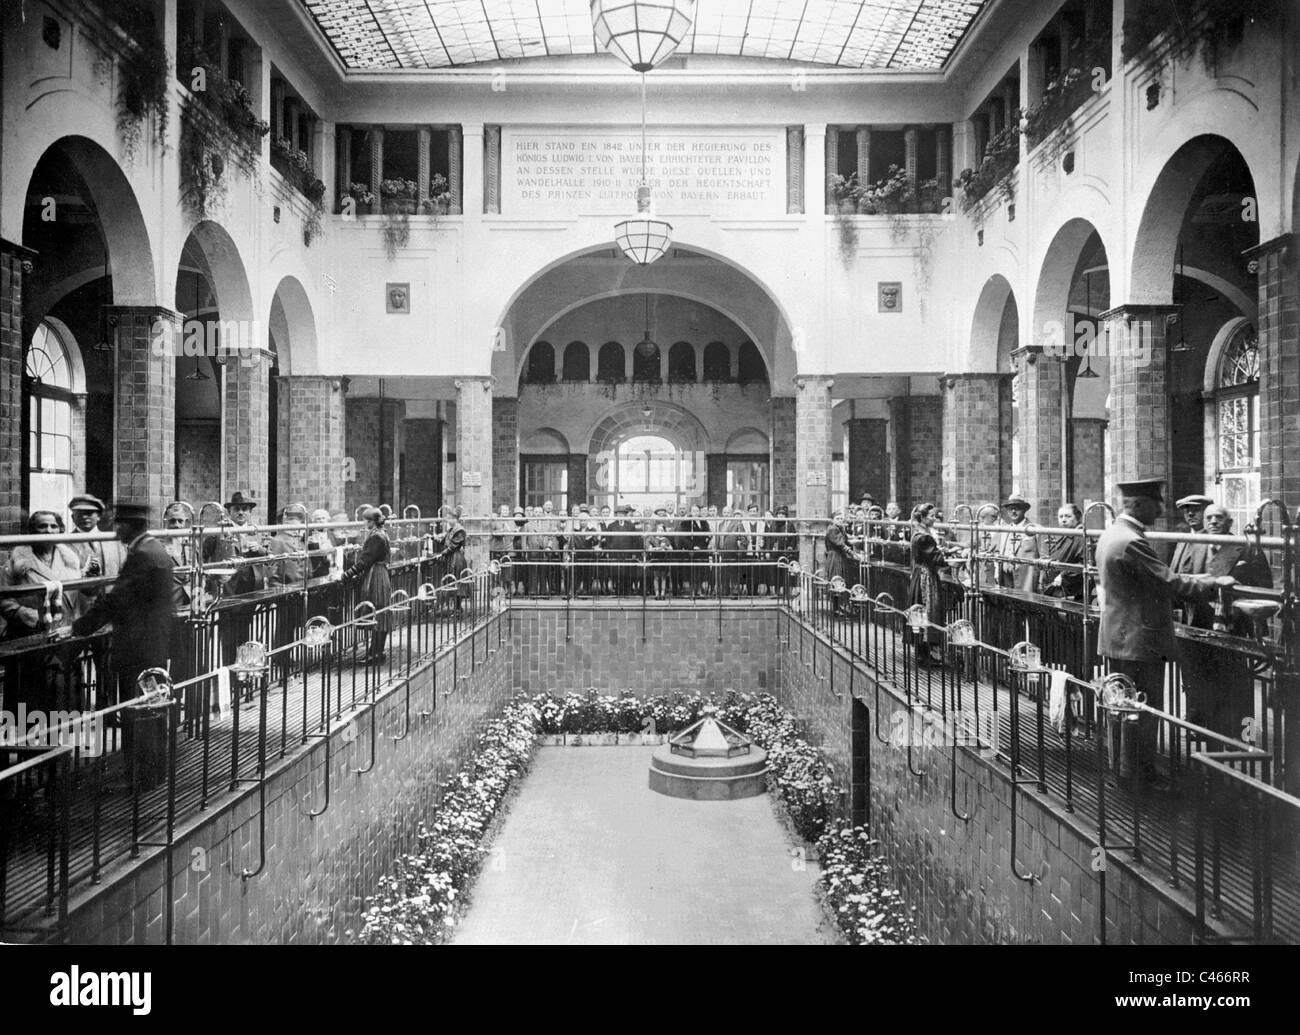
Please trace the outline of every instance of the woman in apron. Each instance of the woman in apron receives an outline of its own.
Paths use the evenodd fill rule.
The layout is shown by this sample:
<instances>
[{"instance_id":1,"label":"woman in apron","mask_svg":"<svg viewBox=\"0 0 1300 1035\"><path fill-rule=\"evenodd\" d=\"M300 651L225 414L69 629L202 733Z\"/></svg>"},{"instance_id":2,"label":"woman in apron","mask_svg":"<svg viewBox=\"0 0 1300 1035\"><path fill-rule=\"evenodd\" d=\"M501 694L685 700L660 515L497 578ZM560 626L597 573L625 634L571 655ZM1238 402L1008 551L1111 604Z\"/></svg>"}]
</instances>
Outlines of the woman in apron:
<instances>
[{"instance_id":1,"label":"woman in apron","mask_svg":"<svg viewBox=\"0 0 1300 1035\"><path fill-rule=\"evenodd\" d=\"M461 508L457 507L450 514L446 528L443 548L438 556L444 566L441 571L450 574L459 580L469 569L465 553L467 534L461 519ZM455 609L459 612L470 595L471 585L467 582L459 582L453 595Z\"/></svg>"},{"instance_id":2,"label":"woman in apron","mask_svg":"<svg viewBox=\"0 0 1300 1035\"><path fill-rule=\"evenodd\" d=\"M934 534L936 506L930 502L915 505L912 513L911 552L911 573L909 591L909 605L922 605L931 626L923 631L912 633L916 662L923 667L942 663L942 659L932 654L930 644L942 640L942 628L946 623L947 608L945 604L942 573L948 566L943 552Z\"/></svg>"},{"instance_id":3,"label":"woman in apron","mask_svg":"<svg viewBox=\"0 0 1300 1035\"><path fill-rule=\"evenodd\" d=\"M372 604L377 612L375 626L372 632L370 648L365 660L371 662L382 661L390 623L390 614L384 610L391 603L391 588L387 565L390 553L389 539L383 527L384 517L379 508L369 507L361 515L367 524L364 541L353 564L342 573L345 580L360 579L359 598Z\"/></svg>"}]
</instances>

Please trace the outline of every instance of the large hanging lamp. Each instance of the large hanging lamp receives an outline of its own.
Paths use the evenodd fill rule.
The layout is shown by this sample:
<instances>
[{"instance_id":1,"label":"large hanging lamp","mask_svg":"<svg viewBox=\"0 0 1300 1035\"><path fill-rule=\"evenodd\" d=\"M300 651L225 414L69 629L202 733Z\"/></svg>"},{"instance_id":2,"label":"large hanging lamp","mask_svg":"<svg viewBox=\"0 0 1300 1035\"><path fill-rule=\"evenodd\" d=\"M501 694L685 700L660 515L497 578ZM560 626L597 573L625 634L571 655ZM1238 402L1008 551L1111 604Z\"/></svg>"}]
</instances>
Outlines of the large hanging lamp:
<instances>
[{"instance_id":1,"label":"large hanging lamp","mask_svg":"<svg viewBox=\"0 0 1300 1035\"><path fill-rule=\"evenodd\" d=\"M693 20L694 0L592 0L590 7L594 34L602 47L618 56L636 71L644 73L654 69L674 52L690 30Z\"/></svg>"},{"instance_id":2,"label":"large hanging lamp","mask_svg":"<svg viewBox=\"0 0 1300 1035\"><path fill-rule=\"evenodd\" d=\"M647 292L645 299L645 335L634 347L638 354L647 359L658 353L658 346L651 335L650 320L650 296Z\"/></svg>"},{"instance_id":3,"label":"large hanging lamp","mask_svg":"<svg viewBox=\"0 0 1300 1035\"><path fill-rule=\"evenodd\" d=\"M615 224L615 242L626 257L637 265L648 266L666 254L672 240L672 226L665 221L654 218L650 188L647 180L646 117L646 86L644 72L642 75L641 164L641 179L637 192L637 215Z\"/></svg>"}]
</instances>

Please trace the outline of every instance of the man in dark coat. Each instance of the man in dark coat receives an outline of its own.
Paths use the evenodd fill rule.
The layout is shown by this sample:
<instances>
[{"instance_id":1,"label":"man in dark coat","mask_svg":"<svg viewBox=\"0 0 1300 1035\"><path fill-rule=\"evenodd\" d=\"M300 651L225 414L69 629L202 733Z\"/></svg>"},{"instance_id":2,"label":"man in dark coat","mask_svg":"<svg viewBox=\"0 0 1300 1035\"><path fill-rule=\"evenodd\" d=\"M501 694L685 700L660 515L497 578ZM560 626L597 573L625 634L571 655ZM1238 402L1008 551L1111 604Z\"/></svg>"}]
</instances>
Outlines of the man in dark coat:
<instances>
[{"instance_id":1,"label":"man in dark coat","mask_svg":"<svg viewBox=\"0 0 1300 1035\"><path fill-rule=\"evenodd\" d=\"M1098 653L1108 660L1110 671L1129 675L1152 708L1164 709L1164 665L1178 655L1173 620L1175 598L1207 599L1215 588L1234 584L1233 577L1189 576L1175 573L1158 558L1144 532L1163 512L1162 479L1122 483L1117 486L1123 500L1123 513L1103 532L1098 543L1096 559L1103 598L1098 638ZM1139 719L1138 754L1139 776L1155 785L1160 781L1154 766L1157 730L1156 718L1145 713Z\"/></svg>"},{"instance_id":2,"label":"man in dark coat","mask_svg":"<svg viewBox=\"0 0 1300 1035\"><path fill-rule=\"evenodd\" d=\"M113 628L113 666L117 682L117 700L125 700L137 696L137 677L146 669L167 666L172 637L175 604L173 562L162 544L148 533L149 506L120 502L115 509L116 536L126 547L126 558L112 588L95 602L88 611L73 624L73 633L80 636L89 635L108 622Z\"/></svg>"}]
</instances>

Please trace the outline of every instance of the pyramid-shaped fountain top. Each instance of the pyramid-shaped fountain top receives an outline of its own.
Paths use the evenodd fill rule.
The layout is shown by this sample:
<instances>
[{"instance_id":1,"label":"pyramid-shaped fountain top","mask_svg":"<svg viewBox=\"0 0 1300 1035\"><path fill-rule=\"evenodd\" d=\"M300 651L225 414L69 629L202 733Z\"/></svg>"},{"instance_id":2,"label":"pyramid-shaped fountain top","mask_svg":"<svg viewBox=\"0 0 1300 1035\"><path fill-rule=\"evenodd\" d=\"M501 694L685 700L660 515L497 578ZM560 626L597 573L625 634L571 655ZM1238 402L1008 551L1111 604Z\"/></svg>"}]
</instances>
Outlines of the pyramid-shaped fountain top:
<instances>
[{"instance_id":1,"label":"pyramid-shaped fountain top","mask_svg":"<svg viewBox=\"0 0 1300 1035\"><path fill-rule=\"evenodd\" d=\"M685 755L692 758L707 757L717 757L728 758L749 753L752 741L716 718L717 706L709 705L704 708L704 717L668 740L671 753Z\"/></svg>"}]
</instances>

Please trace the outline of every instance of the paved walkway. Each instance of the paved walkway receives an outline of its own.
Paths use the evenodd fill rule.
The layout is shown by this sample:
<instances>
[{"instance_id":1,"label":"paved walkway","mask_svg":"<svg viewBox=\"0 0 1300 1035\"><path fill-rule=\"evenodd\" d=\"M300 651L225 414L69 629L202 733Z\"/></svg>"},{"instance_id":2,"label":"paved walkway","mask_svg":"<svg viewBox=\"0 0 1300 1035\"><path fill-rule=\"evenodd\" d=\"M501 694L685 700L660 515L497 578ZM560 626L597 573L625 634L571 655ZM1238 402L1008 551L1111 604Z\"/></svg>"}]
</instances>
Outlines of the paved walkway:
<instances>
[{"instance_id":1,"label":"paved walkway","mask_svg":"<svg viewBox=\"0 0 1300 1035\"><path fill-rule=\"evenodd\" d=\"M472 905L455 940L456 944L817 944L833 942L814 897L815 863L798 872L793 866L789 843L766 795L735 802L692 802L659 795L647 787L651 747L541 748L523 784L473 890Z\"/></svg>"}]
</instances>

